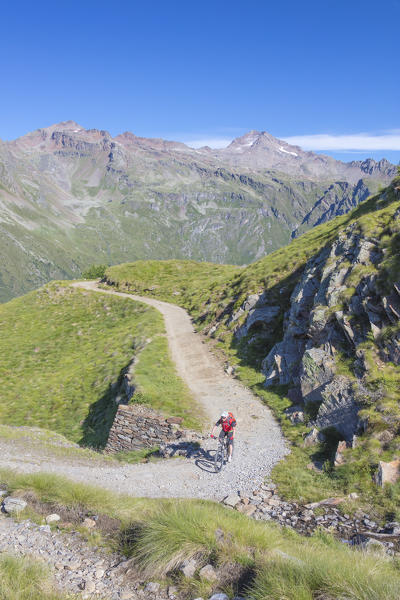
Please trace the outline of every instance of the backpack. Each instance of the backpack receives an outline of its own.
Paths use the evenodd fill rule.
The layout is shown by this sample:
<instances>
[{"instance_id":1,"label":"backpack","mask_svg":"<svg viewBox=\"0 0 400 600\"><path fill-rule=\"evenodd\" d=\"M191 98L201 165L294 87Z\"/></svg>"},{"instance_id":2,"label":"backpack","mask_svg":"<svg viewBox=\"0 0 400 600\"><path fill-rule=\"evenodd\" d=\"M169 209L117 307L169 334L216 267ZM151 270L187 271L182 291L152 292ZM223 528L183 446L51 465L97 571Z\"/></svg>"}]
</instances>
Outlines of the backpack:
<instances>
[{"instance_id":1,"label":"backpack","mask_svg":"<svg viewBox=\"0 0 400 600\"><path fill-rule=\"evenodd\" d=\"M222 423L222 427L223 431L227 432L232 430L233 429L232 425L237 423L234 416L232 412L228 412L228 417L227 421Z\"/></svg>"}]
</instances>

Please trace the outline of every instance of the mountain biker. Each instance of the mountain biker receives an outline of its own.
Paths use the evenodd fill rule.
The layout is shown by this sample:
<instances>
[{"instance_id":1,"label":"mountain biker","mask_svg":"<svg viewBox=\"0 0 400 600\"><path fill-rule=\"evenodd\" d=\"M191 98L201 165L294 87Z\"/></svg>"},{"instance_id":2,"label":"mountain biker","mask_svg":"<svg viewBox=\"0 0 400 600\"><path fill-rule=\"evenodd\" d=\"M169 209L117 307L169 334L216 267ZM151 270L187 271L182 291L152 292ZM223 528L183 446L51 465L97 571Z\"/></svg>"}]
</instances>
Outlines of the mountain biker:
<instances>
[{"instance_id":1,"label":"mountain biker","mask_svg":"<svg viewBox=\"0 0 400 600\"><path fill-rule=\"evenodd\" d=\"M215 437L214 432L217 427L221 426L221 431L218 438L228 438L228 462L231 462L233 449L233 445L235 433L236 421L232 413L225 411L222 412L219 420L214 425L210 435L211 439Z\"/></svg>"}]
</instances>

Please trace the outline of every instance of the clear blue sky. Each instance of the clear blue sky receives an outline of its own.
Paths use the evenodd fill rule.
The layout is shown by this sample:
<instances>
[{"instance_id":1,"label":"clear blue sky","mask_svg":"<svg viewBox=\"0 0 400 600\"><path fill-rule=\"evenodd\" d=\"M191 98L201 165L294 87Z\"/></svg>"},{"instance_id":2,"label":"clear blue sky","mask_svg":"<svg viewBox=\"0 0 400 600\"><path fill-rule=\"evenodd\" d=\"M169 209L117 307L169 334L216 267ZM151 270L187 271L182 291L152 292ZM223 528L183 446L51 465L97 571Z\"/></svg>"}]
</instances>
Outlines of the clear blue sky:
<instances>
[{"instance_id":1,"label":"clear blue sky","mask_svg":"<svg viewBox=\"0 0 400 600\"><path fill-rule=\"evenodd\" d=\"M266 130L279 137L306 136L304 144L349 160L363 155L386 156L397 163L400 158L400 116L399 41L400 0L346 0L269 1L265 0L183 0L130 0L53 0L21 1L3 2L0 19L1 84L0 139L11 139L37 128L71 118L87 128L107 129L113 134L129 130L139 135L194 141L231 139L251 129ZM342 144L350 151L353 142L346 138L335 139L331 136L365 134L356 138L357 154L343 154ZM323 143L310 135L329 134Z\"/></svg>"}]
</instances>

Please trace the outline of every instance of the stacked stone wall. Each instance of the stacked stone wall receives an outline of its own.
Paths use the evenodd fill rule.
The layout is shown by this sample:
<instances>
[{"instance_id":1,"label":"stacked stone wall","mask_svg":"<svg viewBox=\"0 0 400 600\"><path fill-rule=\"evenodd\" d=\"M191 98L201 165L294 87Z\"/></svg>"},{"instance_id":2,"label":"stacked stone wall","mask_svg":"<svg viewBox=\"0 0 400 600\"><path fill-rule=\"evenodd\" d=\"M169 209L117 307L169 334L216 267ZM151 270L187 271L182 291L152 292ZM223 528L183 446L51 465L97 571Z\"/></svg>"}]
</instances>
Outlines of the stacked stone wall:
<instances>
[{"instance_id":1,"label":"stacked stone wall","mask_svg":"<svg viewBox=\"0 0 400 600\"><path fill-rule=\"evenodd\" d=\"M173 417L167 419L146 405L135 404L131 405L119 405L109 436L105 451L110 453L122 451L137 450L153 447L174 442L185 437L185 433L179 428L183 418Z\"/></svg>"}]
</instances>

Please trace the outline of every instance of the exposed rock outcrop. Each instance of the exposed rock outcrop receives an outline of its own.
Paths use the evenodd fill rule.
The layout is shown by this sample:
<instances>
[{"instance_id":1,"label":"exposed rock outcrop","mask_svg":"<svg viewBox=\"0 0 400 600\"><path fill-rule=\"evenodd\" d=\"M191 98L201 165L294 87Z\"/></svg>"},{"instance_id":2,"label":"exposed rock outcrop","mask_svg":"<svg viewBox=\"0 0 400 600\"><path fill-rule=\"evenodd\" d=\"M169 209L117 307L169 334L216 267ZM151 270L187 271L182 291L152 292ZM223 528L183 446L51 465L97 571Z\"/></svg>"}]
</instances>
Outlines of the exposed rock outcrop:
<instances>
[{"instance_id":1,"label":"exposed rock outcrop","mask_svg":"<svg viewBox=\"0 0 400 600\"><path fill-rule=\"evenodd\" d=\"M387 483L396 483L400 478L400 459L395 459L394 461L388 462L380 461L379 463L377 475L377 484L382 487Z\"/></svg>"},{"instance_id":2,"label":"exposed rock outcrop","mask_svg":"<svg viewBox=\"0 0 400 600\"><path fill-rule=\"evenodd\" d=\"M335 240L308 261L290 297L289 307L284 316L281 340L274 344L262 363L266 387L277 385L288 385L294 409L285 411L292 422L300 422L293 415L309 408L315 416L312 424L315 428L307 438L307 445L318 440L318 432L333 427L341 439L351 445L354 435L368 428L368 423L359 416L360 408L373 404L378 405L384 394L383 388L368 386L368 374L372 366L368 349L371 342L383 365L390 362L397 367L400 363L400 280L391 284L390 291L382 278L381 263L384 259L386 251L378 238L363 231L354 221L341 231ZM249 296L236 313L231 317L230 322L238 320L241 324L235 331L236 338L247 336L248 341L255 323L267 332L279 318L279 309L275 302L268 303L268 290L261 294ZM400 226L400 210L396 211L391 223L395 235ZM383 418L393 429L397 418L387 415Z\"/></svg>"},{"instance_id":3,"label":"exposed rock outcrop","mask_svg":"<svg viewBox=\"0 0 400 600\"><path fill-rule=\"evenodd\" d=\"M240 308L233 314L227 324L237 321L245 315L245 319L243 323L235 329L235 336L238 340L247 335L257 328L265 328L273 322L280 313L280 307L269 304L266 294L259 295L255 294L250 294Z\"/></svg>"}]
</instances>

